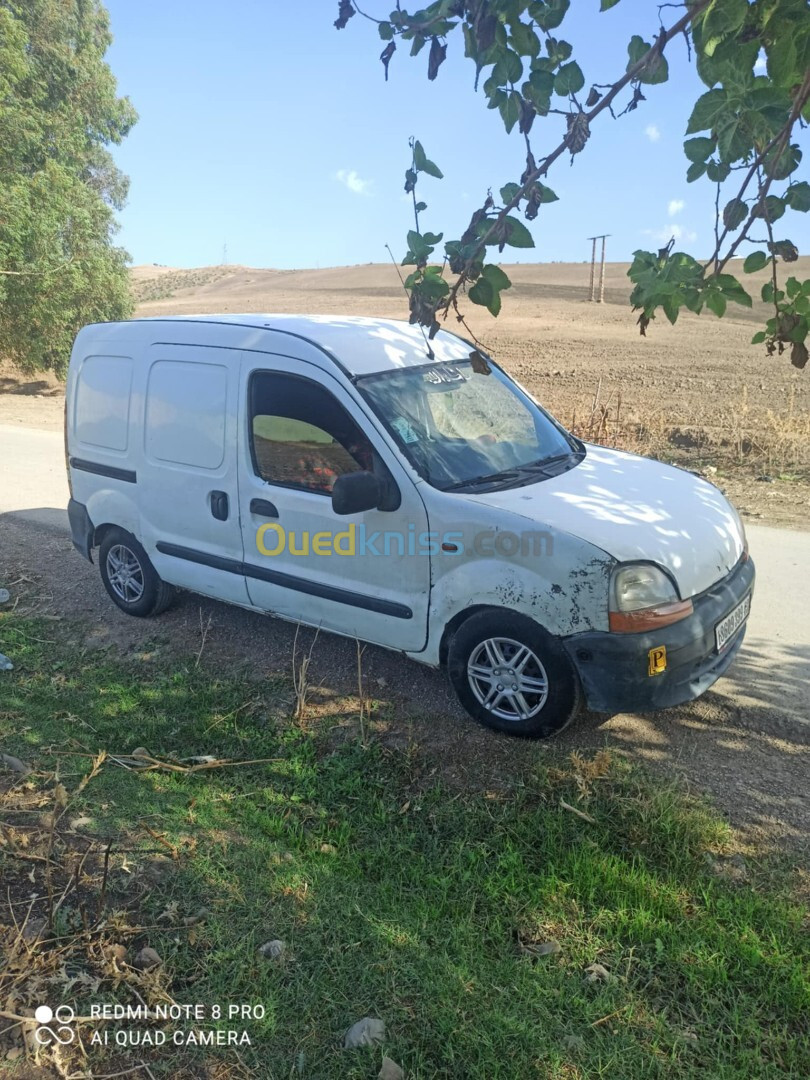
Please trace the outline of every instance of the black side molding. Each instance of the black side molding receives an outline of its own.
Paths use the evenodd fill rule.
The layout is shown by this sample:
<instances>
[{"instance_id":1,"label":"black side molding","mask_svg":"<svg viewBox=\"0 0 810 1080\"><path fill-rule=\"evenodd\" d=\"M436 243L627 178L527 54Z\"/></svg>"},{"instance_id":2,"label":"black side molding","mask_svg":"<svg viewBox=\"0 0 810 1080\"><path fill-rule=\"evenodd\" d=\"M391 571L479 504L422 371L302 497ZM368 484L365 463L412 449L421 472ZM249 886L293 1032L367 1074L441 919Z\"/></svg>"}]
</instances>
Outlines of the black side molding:
<instances>
[{"instance_id":1,"label":"black side molding","mask_svg":"<svg viewBox=\"0 0 810 1080\"><path fill-rule=\"evenodd\" d=\"M279 571L202 552L161 541L156 546L159 552L173 557L274 584L309 595L402 619L410 619L414 615L409 607L395 602L315 582Z\"/></svg>"},{"instance_id":2,"label":"black side molding","mask_svg":"<svg viewBox=\"0 0 810 1080\"><path fill-rule=\"evenodd\" d=\"M78 470L135 484L137 480L136 472L82 459L71 457L69 460L70 466Z\"/></svg>"}]
</instances>

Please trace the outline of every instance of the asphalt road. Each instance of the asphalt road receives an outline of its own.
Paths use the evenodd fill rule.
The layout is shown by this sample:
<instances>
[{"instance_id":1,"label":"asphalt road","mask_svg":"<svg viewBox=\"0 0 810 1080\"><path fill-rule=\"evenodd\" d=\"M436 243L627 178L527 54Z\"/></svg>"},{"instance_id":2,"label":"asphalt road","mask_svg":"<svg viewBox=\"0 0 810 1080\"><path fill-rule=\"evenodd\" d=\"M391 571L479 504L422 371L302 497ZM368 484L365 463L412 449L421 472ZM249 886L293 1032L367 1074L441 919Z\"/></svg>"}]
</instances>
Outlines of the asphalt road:
<instances>
[{"instance_id":1,"label":"asphalt road","mask_svg":"<svg viewBox=\"0 0 810 1080\"><path fill-rule=\"evenodd\" d=\"M758 582L744 646L726 676L698 701L653 715L583 716L553 743L562 753L607 747L652 767L678 773L697 788L710 793L757 851L772 843L807 849L810 818L807 784L810 741L810 534L751 525L747 527L751 552L757 564ZM22 583L17 590L33 610L59 617L79 615L86 647L112 647L131 657L150 650L156 637L186 655L205 646L206 662L222 670L250 662L258 672L288 672L296 641L294 626L228 605L185 594L157 622L127 618L115 609L102 589L97 570L73 552L67 533L67 491L62 434L0 424L0 584ZM479 784L516 774L542 748L492 735L463 716L443 675L371 646L364 653L364 675L378 700L393 706L391 738L409 738L411 731L453 782ZM354 707L341 705L356 691L355 643L323 634L318 642L310 672L323 706L342 724Z\"/></svg>"}]
</instances>

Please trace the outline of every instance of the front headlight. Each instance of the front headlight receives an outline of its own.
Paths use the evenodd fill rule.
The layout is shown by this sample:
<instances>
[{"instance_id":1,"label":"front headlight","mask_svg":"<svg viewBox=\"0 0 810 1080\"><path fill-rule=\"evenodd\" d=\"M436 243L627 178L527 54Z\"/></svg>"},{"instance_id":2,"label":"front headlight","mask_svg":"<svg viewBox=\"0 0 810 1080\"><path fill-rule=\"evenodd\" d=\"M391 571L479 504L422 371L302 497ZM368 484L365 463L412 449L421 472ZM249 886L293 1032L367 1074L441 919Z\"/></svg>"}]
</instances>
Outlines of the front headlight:
<instances>
[{"instance_id":1,"label":"front headlight","mask_svg":"<svg viewBox=\"0 0 810 1080\"><path fill-rule=\"evenodd\" d=\"M673 582L663 570L651 564L627 564L619 566L614 570L611 580L609 625L612 632L636 632L662 627L678 621L693 612L692 600L681 601Z\"/></svg>"}]
</instances>

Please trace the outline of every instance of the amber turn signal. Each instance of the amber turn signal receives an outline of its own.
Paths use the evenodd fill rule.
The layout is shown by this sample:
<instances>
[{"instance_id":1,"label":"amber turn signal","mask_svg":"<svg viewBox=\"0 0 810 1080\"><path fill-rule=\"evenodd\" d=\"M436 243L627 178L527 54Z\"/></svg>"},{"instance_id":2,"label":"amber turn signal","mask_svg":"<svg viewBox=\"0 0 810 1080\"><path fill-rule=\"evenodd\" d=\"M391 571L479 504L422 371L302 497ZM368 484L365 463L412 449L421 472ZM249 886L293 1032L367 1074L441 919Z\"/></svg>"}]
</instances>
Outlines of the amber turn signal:
<instances>
[{"instance_id":1,"label":"amber turn signal","mask_svg":"<svg viewBox=\"0 0 810 1080\"><path fill-rule=\"evenodd\" d=\"M624 633L632 633L658 629L677 622L693 613L693 605L691 600L686 600L663 604L648 608L629 612L623 612L613 611L609 612L609 628L611 632Z\"/></svg>"}]
</instances>

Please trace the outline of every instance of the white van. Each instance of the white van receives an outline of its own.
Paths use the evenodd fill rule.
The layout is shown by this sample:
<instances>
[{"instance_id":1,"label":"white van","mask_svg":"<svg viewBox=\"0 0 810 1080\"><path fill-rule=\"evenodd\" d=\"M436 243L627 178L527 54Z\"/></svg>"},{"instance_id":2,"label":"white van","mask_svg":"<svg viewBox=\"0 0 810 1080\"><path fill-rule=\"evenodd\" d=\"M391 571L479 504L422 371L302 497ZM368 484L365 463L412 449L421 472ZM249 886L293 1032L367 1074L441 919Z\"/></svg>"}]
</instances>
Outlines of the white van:
<instances>
[{"instance_id":1,"label":"white van","mask_svg":"<svg viewBox=\"0 0 810 1080\"><path fill-rule=\"evenodd\" d=\"M430 666L445 665L462 704L474 718L501 731L544 738L563 729L583 700L595 711L648 710L698 697L727 669L742 643L755 577L738 514L715 487L692 474L648 459L583 443L566 431L490 358L444 330L429 341L418 326L371 318L253 314L141 320L85 327L74 342L67 384L66 437L71 493L69 514L74 545L89 560L96 546L103 583L115 605L134 616L163 611L177 587L397 650Z\"/></svg>"}]
</instances>

